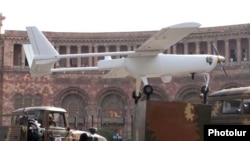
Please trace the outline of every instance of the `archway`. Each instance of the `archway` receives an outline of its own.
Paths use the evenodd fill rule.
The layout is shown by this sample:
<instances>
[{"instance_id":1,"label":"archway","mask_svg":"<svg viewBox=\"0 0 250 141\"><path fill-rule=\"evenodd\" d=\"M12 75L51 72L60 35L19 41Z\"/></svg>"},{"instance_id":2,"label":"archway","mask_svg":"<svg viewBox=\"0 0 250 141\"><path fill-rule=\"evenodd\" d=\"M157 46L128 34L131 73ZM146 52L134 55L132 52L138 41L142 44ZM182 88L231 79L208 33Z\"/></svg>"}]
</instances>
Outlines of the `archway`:
<instances>
[{"instance_id":1,"label":"archway","mask_svg":"<svg viewBox=\"0 0 250 141\"><path fill-rule=\"evenodd\" d=\"M199 90L201 90L200 86L194 85L190 85L186 86L182 88L177 92L176 96L175 100L176 98L176 101L182 101L194 103L199 103L203 102L201 100L201 96L200 98L201 91Z\"/></svg>"},{"instance_id":2,"label":"archway","mask_svg":"<svg viewBox=\"0 0 250 141\"><path fill-rule=\"evenodd\" d=\"M121 135L125 136L127 135L125 127L126 126L125 121L127 121L126 113L127 113L128 108L127 108L129 105L129 100L128 96L122 89L115 87L110 87L102 90L98 95L98 99L97 103L98 103L100 110L100 119L101 123L100 123L102 128L112 130L115 132L119 133Z\"/></svg>"},{"instance_id":3,"label":"archway","mask_svg":"<svg viewBox=\"0 0 250 141\"><path fill-rule=\"evenodd\" d=\"M83 129L83 127L85 124L85 119L87 116L87 112L86 114L85 108L88 104L87 105L88 98L86 93L81 89L77 87L70 87L62 91L58 94L56 98L59 103L56 103L61 107L65 109L66 109L68 116L68 121L71 128L76 128L74 122L75 124L75 118L77 118L78 125L77 126L78 129Z\"/></svg>"}]
</instances>

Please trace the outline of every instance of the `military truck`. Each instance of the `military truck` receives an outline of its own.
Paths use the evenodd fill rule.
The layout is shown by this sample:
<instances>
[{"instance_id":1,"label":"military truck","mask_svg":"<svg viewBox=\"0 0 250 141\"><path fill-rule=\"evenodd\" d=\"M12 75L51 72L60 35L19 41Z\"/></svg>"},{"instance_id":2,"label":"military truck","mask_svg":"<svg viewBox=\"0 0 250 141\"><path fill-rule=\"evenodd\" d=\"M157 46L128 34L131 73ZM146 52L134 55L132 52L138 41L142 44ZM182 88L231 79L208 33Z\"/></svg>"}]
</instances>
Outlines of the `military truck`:
<instances>
[{"instance_id":1,"label":"military truck","mask_svg":"<svg viewBox=\"0 0 250 141\"><path fill-rule=\"evenodd\" d=\"M208 103L212 106L211 117L211 123L214 124L228 124L233 125L231 124L238 125L250 125L250 87L240 87L236 88L233 88L220 90L213 93L208 96Z\"/></svg>"},{"instance_id":2,"label":"military truck","mask_svg":"<svg viewBox=\"0 0 250 141\"><path fill-rule=\"evenodd\" d=\"M133 135L136 141L164 141L168 140L181 141L193 141L197 140L200 141L204 141L204 132L205 128L204 125L250 125L250 87L240 87L238 88L225 89L214 92L208 95L206 104L203 103L201 98L201 103L195 103L171 101L172 102L162 101L146 101L140 102L136 105L135 120L134 130Z\"/></svg>"},{"instance_id":3,"label":"military truck","mask_svg":"<svg viewBox=\"0 0 250 141\"><path fill-rule=\"evenodd\" d=\"M68 122L67 123L66 110L58 107L42 106L37 107L28 107L22 108L15 110L7 116L10 121L10 125L3 125L0 129L0 141L107 141L103 136L96 134L96 128L92 128L88 131L82 131L78 130L70 129ZM6 115L2 120L6 119Z\"/></svg>"}]
</instances>

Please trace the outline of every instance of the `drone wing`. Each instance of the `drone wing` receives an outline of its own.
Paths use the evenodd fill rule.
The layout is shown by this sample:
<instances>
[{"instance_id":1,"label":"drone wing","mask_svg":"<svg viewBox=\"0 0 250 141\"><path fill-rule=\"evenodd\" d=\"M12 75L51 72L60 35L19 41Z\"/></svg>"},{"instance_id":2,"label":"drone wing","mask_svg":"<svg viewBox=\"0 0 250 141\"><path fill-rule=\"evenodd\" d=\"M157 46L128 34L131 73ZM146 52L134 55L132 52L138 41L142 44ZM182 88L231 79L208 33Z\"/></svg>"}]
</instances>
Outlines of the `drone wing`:
<instances>
[{"instance_id":1,"label":"drone wing","mask_svg":"<svg viewBox=\"0 0 250 141\"><path fill-rule=\"evenodd\" d=\"M192 22L187 22L189 23L184 23L178 24L165 28L162 29L156 33L139 47L139 48L136 49L134 54L130 54L128 57L147 56L153 56L163 52L177 42L200 27L201 24Z\"/></svg>"}]
</instances>

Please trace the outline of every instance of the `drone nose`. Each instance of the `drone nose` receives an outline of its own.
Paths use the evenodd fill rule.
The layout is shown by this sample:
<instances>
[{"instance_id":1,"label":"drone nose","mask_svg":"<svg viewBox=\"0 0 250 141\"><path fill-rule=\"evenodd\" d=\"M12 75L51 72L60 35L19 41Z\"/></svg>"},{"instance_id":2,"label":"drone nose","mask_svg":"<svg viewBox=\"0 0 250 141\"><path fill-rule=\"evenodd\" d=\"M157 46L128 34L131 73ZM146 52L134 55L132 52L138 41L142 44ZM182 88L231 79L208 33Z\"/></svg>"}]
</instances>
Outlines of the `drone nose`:
<instances>
[{"instance_id":1,"label":"drone nose","mask_svg":"<svg viewBox=\"0 0 250 141\"><path fill-rule=\"evenodd\" d=\"M217 55L219 56L217 56L218 60L217 58L217 63L225 62L225 57Z\"/></svg>"}]
</instances>

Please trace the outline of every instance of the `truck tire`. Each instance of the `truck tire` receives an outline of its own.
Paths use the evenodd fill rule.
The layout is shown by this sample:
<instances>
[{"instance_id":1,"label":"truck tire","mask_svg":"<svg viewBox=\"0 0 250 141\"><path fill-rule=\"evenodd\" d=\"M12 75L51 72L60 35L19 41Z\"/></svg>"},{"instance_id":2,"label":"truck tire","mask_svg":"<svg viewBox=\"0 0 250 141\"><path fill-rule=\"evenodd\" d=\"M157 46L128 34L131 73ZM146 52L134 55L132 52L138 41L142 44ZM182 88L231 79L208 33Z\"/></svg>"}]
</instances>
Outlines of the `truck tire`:
<instances>
[{"instance_id":1,"label":"truck tire","mask_svg":"<svg viewBox=\"0 0 250 141\"><path fill-rule=\"evenodd\" d=\"M88 135L86 133L82 133L84 134L81 134L80 139L79 141L88 141Z\"/></svg>"}]
</instances>

